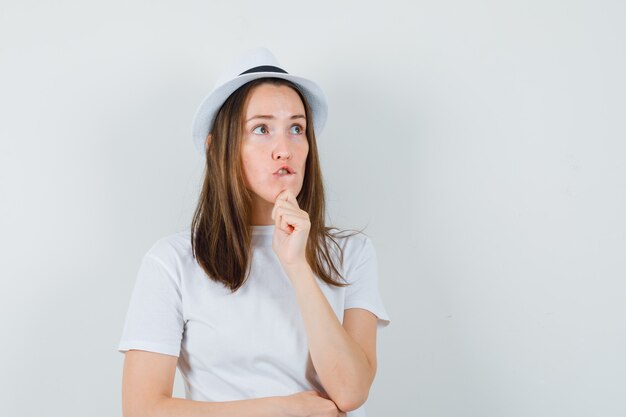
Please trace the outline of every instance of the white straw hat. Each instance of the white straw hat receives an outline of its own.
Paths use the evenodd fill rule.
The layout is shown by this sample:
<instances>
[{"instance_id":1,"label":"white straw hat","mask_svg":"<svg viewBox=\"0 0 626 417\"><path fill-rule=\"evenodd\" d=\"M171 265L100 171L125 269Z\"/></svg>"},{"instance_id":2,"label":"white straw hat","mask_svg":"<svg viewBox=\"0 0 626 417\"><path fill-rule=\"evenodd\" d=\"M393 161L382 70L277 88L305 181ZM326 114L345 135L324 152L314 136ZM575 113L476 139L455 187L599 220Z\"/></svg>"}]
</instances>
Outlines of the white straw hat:
<instances>
[{"instance_id":1,"label":"white straw hat","mask_svg":"<svg viewBox=\"0 0 626 417\"><path fill-rule=\"evenodd\" d=\"M308 102L312 112L314 131L318 134L323 130L327 117L327 104L325 96L321 88L315 83L307 79L289 74L283 69L270 51L265 48L255 48L242 56L223 72L210 94L203 100L195 114L192 126L192 138L197 149L203 154L205 153L205 141L213 125L216 116L219 110L228 97L240 87L249 82L261 78L281 78L292 82L298 86Z\"/></svg>"}]
</instances>

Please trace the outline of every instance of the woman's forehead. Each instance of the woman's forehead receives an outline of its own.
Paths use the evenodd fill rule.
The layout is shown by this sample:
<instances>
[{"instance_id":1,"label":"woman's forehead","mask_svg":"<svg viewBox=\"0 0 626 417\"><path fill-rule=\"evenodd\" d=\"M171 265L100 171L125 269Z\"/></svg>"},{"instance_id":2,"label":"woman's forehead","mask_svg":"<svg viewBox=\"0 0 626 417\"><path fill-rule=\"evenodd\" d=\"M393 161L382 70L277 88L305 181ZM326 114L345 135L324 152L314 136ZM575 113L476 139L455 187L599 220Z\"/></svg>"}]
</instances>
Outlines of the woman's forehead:
<instances>
[{"instance_id":1,"label":"woman's forehead","mask_svg":"<svg viewBox=\"0 0 626 417\"><path fill-rule=\"evenodd\" d=\"M298 93L291 87L284 85L277 85L268 83L264 83L253 88L250 93L247 102L245 114L247 120L257 116L289 117L290 118L295 115L305 115L305 110L304 105Z\"/></svg>"}]
</instances>

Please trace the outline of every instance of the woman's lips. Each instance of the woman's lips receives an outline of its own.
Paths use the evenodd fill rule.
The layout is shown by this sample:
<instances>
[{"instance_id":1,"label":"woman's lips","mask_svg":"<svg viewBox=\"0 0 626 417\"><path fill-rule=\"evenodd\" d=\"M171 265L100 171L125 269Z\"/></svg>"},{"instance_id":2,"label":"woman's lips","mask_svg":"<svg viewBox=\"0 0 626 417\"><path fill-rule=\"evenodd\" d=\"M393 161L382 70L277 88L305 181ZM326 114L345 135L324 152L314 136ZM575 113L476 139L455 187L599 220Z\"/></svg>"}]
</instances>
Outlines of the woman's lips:
<instances>
[{"instance_id":1,"label":"woman's lips","mask_svg":"<svg viewBox=\"0 0 626 417\"><path fill-rule=\"evenodd\" d=\"M290 177L294 175L294 174L289 173L285 170L280 170L273 174L273 175L281 178L288 177Z\"/></svg>"},{"instance_id":2,"label":"woman's lips","mask_svg":"<svg viewBox=\"0 0 626 417\"><path fill-rule=\"evenodd\" d=\"M295 173L292 168L286 165L281 167L276 171L275 171L274 175L284 176L287 175L291 175Z\"/></svg>"}]
</instances>

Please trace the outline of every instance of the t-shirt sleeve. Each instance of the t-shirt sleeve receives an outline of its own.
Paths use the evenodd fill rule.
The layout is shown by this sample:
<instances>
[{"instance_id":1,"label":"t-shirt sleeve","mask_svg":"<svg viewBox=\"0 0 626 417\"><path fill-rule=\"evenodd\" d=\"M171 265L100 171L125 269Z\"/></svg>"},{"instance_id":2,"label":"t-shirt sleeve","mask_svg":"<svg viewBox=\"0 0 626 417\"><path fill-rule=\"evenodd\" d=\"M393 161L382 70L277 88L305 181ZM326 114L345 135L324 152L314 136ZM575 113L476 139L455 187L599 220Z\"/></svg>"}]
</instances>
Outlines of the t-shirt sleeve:
<instances>
[{"instance_id":1,"label":"t-shirt sleeve","mask_svg":"<svg viewBox=\"0 0 626 417\"><path fill-rule=\"evenodd\" d=\"M140 266L127 314L121 339L118 350L123 353L132 349L143 350L175 356L179 356L184 324L180 286L180 279L175 276L162 260L149 252L144 257Z\"/></svg>"},{"instance_id":2,"label":"t-shirt sleeve","mask_svg":"<svg viewBox=\"0 0 626 417\"><path fill-rule=\"evenodd\" d=\"M370 311L378 317L378 329L385 327L391 322L383 303L378 286L378 267L376 253L371 241L368 237L364 236L358 242L354 251L354 262L349 267L346 272L346 278L349 284L346 289L346 295L344 309L357 308L361 308Z\"/></svg>"}]
</instances>

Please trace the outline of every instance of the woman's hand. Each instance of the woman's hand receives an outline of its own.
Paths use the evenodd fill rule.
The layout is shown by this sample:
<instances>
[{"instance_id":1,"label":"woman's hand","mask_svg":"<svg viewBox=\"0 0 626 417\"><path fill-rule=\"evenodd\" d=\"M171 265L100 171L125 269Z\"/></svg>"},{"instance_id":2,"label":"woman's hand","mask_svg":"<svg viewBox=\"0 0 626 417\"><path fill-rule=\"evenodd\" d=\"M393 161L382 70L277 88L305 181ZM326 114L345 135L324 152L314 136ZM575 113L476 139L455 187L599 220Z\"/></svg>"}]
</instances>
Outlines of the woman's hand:
<instances>
[{"instance_id":1,"label":"woman's hand","mask_svg":"<svg viewBox=\"0 0 626 417\"><path fill-rule=\"evenodd\" d=\"M347 415L340 411L332 401L324 397L319 393L315 391L306 391L284 397L284 415L292 417L344 417Z\"/></svg>"},{"instance_id":2,"label":"woman's hand","mask_svg":"<svg viewBox=\"0 0 626 417\"><path fill-rule=\"evenodd\" d=\"M311 225L308 213L299 208L296 198L290 190L285 190L278 195L272 212L272 218L275 222L275 229L272 246L281 263L284 268L299 266L306 264L306 246Z\"/></svg>"}]
</instances>

